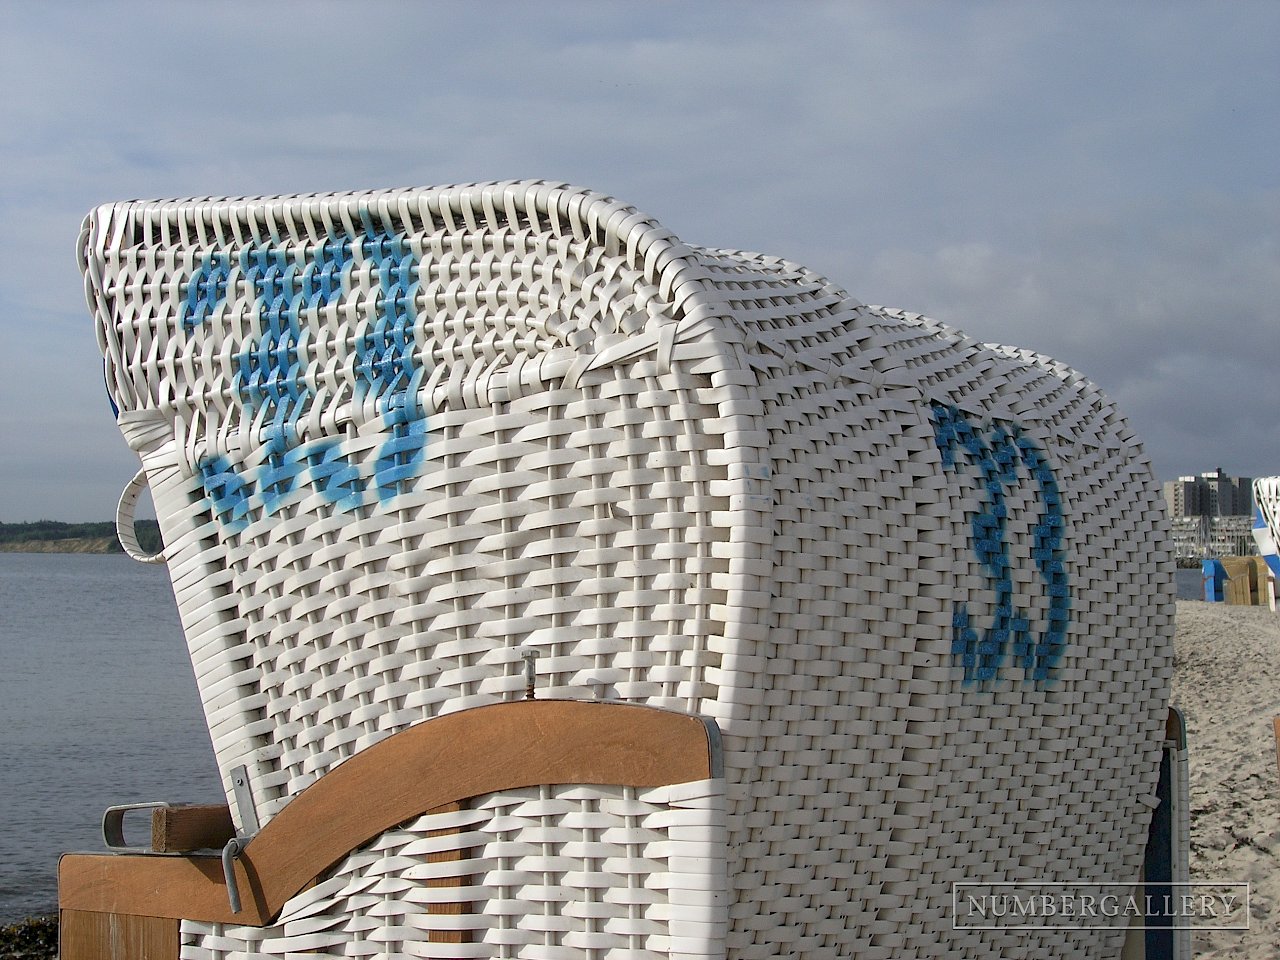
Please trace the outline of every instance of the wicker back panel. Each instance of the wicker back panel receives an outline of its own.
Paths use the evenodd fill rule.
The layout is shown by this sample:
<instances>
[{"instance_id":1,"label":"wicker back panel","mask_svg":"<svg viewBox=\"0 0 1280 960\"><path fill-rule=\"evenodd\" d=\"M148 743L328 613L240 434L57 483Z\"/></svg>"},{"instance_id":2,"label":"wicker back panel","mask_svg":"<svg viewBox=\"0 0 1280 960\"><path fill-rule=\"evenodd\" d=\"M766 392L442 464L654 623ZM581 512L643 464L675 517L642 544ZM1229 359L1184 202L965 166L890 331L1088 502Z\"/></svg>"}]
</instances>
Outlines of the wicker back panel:
<instances>
[{"instance_id":1,"label":"wicker back panel","mask_svg":"<svg viewBox=\"0 0 1280 960\"><path fill-rule=\"evenodd\" d=\"M1162 541L1163 505L1134 437L1108 400L1075 372L1036 355L981 344L922 317L861 305L807 269L769 257L688 247L631 208L578 190L521 183L324 198L119 205L91 216L84 238L86 276L122 429L145 465L166 536L168 560L222 773L245 762L264 817L335 764L393 731L440 713L523 695L520 651L538 649L539 690L547 695L619 698L710 715L724 731L728 903L705 906L732 957L1009 955L1094 956L1118 945L1117 934L952 930L953 881L1133 880L1142 860L1171 672L1172 569ZM527 944L511 956L590 956L613 947Z\"/></svg>"},{"instance_id":2,"label":"wicker back panel","mask_svg":"<svg viewBox=\"0 0 1280 960\"><path fill-rule=\"evenodd\" d=\"M704 463L701 448L719 438L689 433L692 425L715 415L694 390L633 366L579 391L547 391L495 408L443 410L427 420L411 493L339 512L305 479L283 496L276 511L253 511L240 531L211 514L202 480L176 466L152 486L160 510L173 520L170 561L219 761L224 773L246 762L266 817L332 765L397 730L442 712L522 697L525 689L521 650L538 650L539 696L623 699L696 712L717 689L706 673L720 661L709 640L724 634L712 607L724 604L725 588L711 581L729 565L714 547L728 532L711 522L711 513L728 500L711 492L726 470ZM365 428L327 445L355 472L373 473L386 434ZM268 466L251 456L241 472L262 475Z\"/></svg>"}]
</instances>

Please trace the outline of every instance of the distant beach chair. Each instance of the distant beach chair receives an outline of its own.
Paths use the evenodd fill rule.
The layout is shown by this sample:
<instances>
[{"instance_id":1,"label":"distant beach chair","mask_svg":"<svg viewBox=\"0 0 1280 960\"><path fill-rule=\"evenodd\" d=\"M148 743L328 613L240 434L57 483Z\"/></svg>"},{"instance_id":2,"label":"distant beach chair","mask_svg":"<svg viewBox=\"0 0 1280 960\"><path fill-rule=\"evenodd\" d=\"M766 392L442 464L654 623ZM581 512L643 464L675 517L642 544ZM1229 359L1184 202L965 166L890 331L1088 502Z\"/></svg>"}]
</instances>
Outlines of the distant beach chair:
<instances>
[{"instance_id":1,"label":"distant beach chair","mask_svg":"<svg viewBox=\"0 0 1280 960\"><path fill-rule=\"evenodd\" d=\"M1273 613L1277 608L1277 596L1276 583L1280 575L1280 550L1277 546L1280 541L1280 477L1255 478L1253 486L1255 509L1255 519L1253 533L1260 555L1267 567L1264 588L1268 605Z\"/></svg>"},{"instance_id":2,"label":"distant beach chair","mask_svg":"<svg viewBox=\"0 0 1280 960\"><path fill-rule=\"evenodd\" d=\"M230 812L160 809L151 850L62 859L63 960L143 954L197 960L295 956L607 958L1094 957L1119 953L1125 929L1011 929L957 910L959 885L1139 882L1160 778L1172 664L1173 566L1160 491L1126 421L1096 388L1068 367L1026 351L983 344L920 315L860 304L811 270L777 258L690 246L635 209L593 192L538 181L308 197L114 204L87 219L80 254L119 425L143 467L121 503L126 545L135 495L151 488L168 565ZM108 815L113 842L124 847L123 809Z\"/></svg>"},{"instance_id":3,"label":"distant beach chair","mask_svg":"<svg viewBox=\"0 0 1280 960\"><path fill-rule=\"evenodd\" d=\"M1202 563L1203 599L1207 602L1215 602L1220 603L1225 601L1226 585L1231 578L1224 564L1217 558L1206 558Z\"/></svg>"}]
</instances>

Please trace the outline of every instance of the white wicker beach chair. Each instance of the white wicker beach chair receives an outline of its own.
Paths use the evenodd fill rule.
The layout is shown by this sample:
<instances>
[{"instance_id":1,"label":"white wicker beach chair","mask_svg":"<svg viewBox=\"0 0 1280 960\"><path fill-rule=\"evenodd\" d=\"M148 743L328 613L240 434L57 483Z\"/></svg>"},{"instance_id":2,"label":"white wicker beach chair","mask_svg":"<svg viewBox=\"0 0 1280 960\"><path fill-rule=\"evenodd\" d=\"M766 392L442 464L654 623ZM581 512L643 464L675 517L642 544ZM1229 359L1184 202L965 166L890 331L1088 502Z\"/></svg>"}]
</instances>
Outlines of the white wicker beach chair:
<instances>
[{"instance_id":1,"label":"white wicker beach chair","mask_svg":"<svg viewBox=\"0 0 1280 960\"><path fill-rule=\"evenodd\" d=\"M1173 607L1161 495L1132 433L1110 402L1076 372L1033 353L983 344L918 315L862 305L810 270L777 258L688 246L632 207L587 191L539 181L326 196L113 204L88 217L80 251L117 418L156 503L168 564L226 792L242 842L227 853L232 891L217 860L173 858L177 891L184 960L290 956L571 958L1098 957L1118 954L1124 931L972 929L955 922L954 883L1134 882L1141 868L1167 715ZM64 872L63 902L90 913L162 911L154 897L115 895L134 857L74 861ZM598 727L614 746L577 766ZM396 777L409 756L421 797ZM530 661L537 700L525 702Z\"/></svg>"},{"instance_id":2,"label":"white wicker beach chair","mask_svg":"<svg viewBox=\"0 0 1280 960\"><path fill-rule=\"evenodd\" d=\"M1280 577L1280 551L1276 548L1280 541L1280 477L1255 478L1253 485L1253 493L1255 505L1255 519L1253 533L1258 549L1259 555L1264 559L1273 578Z\"/></svg>"}]
</instances>

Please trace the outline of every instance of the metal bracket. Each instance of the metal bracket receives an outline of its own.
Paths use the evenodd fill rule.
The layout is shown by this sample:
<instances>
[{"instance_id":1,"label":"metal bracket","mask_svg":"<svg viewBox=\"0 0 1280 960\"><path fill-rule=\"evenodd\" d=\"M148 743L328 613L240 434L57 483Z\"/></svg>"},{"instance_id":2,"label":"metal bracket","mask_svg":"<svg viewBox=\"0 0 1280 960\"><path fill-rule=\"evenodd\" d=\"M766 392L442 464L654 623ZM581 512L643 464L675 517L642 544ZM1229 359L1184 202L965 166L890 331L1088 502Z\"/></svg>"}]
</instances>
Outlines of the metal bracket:
<instances>
[{"instance_id":1,"label":"metal bracket","mask_svg":"<svg viewBox=\"0 0 1280 960\"><path fill-rule=\"evenodd\" d=\"M102 820L102 833L105 845L112 850L148 851L152 849L150 842L142 846L132 846L127 843L124 836L124 822L125 814L135 810L165 808L170 806L168 802L158 801L156 802L143 802L110 806L105 810Z\"/></svg>"},{"instance_id":2,"label":"metal bracket","mask_svg":"<svg viewBox=\"0 0 1280 960\"><path fill-rule=\"evenodd\" d=\"M227 888L230 908L233 914L240 914L242 906L235 869L235 861L260 829L260 825L253 798L247 767L241 764L230 771L234 798L242 829L241 835L228 840L222 851L222 865Z\"/></svg>"},{"instance_id":3,"label":"metal bracket","mask_svg":"<svg viewBox=\"0 0 1280 960\"><path fill-rule=\"evenodd\" d=\"M235 802L240 819L242 835L253 835L259 832L260 825L255 806L246 766L242 765L234 768L230 771Z\"/></svg>"},{"instance_id":4,"label":"metal bracket","mask_svg":"<svg viewBox=\"0 0 1280 960\"><path fill-rule=\"evenodd\" d=\"M223 849L221 858L228 895L231 912L236 915L241 912L242 906L235 869L235 861L247 845L249 838L236 837L229 840Z\"/></svg>"}]
</instances>

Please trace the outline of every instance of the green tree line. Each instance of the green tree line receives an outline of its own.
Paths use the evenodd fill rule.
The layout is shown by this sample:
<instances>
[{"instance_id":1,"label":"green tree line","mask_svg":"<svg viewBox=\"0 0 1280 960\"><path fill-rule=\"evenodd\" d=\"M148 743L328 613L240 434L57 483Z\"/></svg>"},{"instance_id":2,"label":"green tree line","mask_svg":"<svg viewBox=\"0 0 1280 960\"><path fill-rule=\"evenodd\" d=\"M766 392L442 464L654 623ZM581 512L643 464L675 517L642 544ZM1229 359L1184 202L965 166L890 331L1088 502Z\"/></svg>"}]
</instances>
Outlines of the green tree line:
<instances>
[{"instance_id":1,"label":"green tree line","mask_svg":"<svg viewBox=\"0 0 1280 960\"><path fill-rule=\"evenodd\" d=\"M101 539L108 538L114 543L114 552L124 552L117 537L115 524L111 522L68 523L59 521L39 520L34 522L12 523L0 523L0 544L39 541L53 541L75 539ZM137 520L135 527L140 546L147 552L159 551L161 540L158 525L155 520Z\"/></svg>"}]
</instances>

